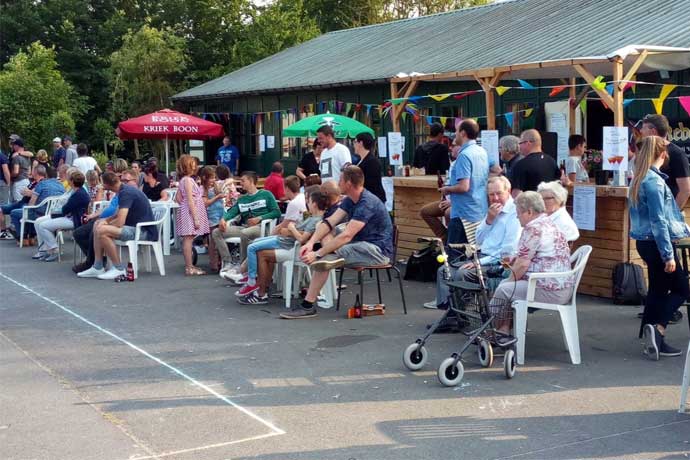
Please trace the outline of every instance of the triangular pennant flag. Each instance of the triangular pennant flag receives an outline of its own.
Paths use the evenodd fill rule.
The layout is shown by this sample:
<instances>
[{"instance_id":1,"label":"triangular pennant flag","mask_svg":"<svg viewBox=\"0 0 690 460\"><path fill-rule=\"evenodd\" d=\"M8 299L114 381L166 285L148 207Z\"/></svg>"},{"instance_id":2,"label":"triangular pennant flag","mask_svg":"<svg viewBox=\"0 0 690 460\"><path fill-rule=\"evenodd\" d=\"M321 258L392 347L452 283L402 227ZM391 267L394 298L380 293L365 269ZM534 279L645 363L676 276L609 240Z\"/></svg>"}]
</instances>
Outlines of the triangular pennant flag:
<instances>
[{"instance_id":1,"label":"triangular pennant flag","mask_svg":"<svg viewBox=\"0 0 690 460\"><path fill-rule=\"evenodd\" d=\"M442 101L446 99L451 95L449 94L441 94L437 95L429 95L431 98L438 102Z\"/></svg>"},{"instance_id":2,"label":"triangular pennant flag","mask_svg":"<svg viewBox=\"0 0 690 460\"><path fill-rule=\"evenodd\" d=\"M372 106L372 104L366 104L366 112L367 116L369 116Z\"/></svg>"},{"instance_id":3,"label":"triangular pennant flag","mask_svg":"<svg viewBox=\"0 0 690 460\"><path fill-rule=\"evenodd\" d=\"M518 82L523 89L530 90L534 90L537 88L525 81L520 79L517 79Z\"/></svg>"},{"instance_id":4,"label":"triangular pennant flag","mask_svg":"<svg viewBox=\"0 0 690 460\"><path fill-rule=\"evenodd\" d=\"M582 114L587 114L587 99L583 99L579 104L580 109Z\"/></svg>"},{"instance_id":5,"label":"triangular pennant flag","mask_svg":"<svg viewBox=\"0 0 690 460\"><path fill-rule=\"evenodd\" d=\"M623 89L623 93L624 92L631 88L633 89L633 92L635 92L635 83L631 82L627 82L624 87Z\"/></svg>"},{"instance_id":6,"label":"triangular pennant flag","mask_svg":"<svg viewBox=\"0 0 690 460\"><path fill-rule=\"evenodd\" d=\"M509 87L503 86L499 86L495 88L496 92L499 96L501 96L511 88Z\"/></svg>"},{"instance_id":7,"label":"triangular pennant flag","mask_svg":"<svg viewBox=\"0 0 690 460\"><path fill-rule=\"evenodd\" d=\"M549 94L549 97L554 97L563 91L568 87L566 86L557 86L552 89Z\"/></svg>"},{"instance_id":8,"label":"triangular pennant flag","mask_svg":"<svg viewBox=\"0 0 690 460\"><path fill-rule=\"evenodd\" d=\"M401 116L403 122L406 120L407 116L407 112L403 112L402 111Z\"/></svg>"},{"instance_id":9,"label":"triangular pennant flag","mask_svg":"<svg viewBox=\"0 0 690 460\"><path fill-rule=\"evenodd\" d=\"M593 89L598 90L604 90L606 87L606 83L603 81L604 77L600 75L595 78L591 85Z\"/></svg>"},{"instance_id":10,"label":"triangular pennant flag","mask_svg":"<svg viewBox=\"0 0 690 460\"><path fill-rule=\"evenodd\" d=\"M427 116L425 117L428 125L431 125L433 122L433 117L431 116Z\"/></svg>"},{"instance_id":11,"label":"triangular pennant flag","mask_svg":"<svg viewBox=\"0 0 690 460\"><path fill-rule=\"evenodd\" d=\"M663 84L659 97L659 98L663 103L668 96L677 86L678 85L666 84L664 86Z\"/></svg>"},{"instance_id":12,"label":"triangular pennant flag","mask_svg":"<svg viewBox=\"0 0 690 460\"><path fill-rule=\"evenodd\" d=\"M512 112L509 112L504 114L505 119L509 127L512 129L513 125L514 116Z\"/></svg>"},{"instance_id":13,"label":"triangular pennant flag","mask_svg":"<svg viewBox=\"0 0 690 460\"><path fill-rule=\"evenodd\" d=\"M608 94L612 96L614 88L613 83L608 83L605 88Z\"/></svg>"},{"instance_id":14,"label":"triangular pennant flag","mask_svg":"<svg viewBox=\"0 0 690 460\"><path fill-rule=\"evenodd\" d=\"M267 112L266 117L267 121L271 122L269 121L271 121L271 117L272 113L271 112Z\"/></svg>"},{"instance_id":15,"label":"triangular pennant flag","mask_svg":"<svg viewBox=\"0 0 690 460\"><path fill-rule=\"evenodd\" d=\"M678 99L681 105L690 116L690 96L683 96Z\"/></svg>"},{"instance_id":16,"label":"triangular pennant flag","mask_svg":"<svg viewBox=\"0 0 690 460\"><path fill-rule=\"evenodd\" d=\"M462 118L458 117L455 117L455 123L454 125L457 131L458 126L459 127L462 122Z\"/></svg>"},{"instance_id":17,"label":"triangular pennant flag","mask_svg":"<svg viewBox=\"0 0 690 460\"><path fill-rule=\"evenodd\" d=\"M661 115L663 111L663 103L664 101L658 98L651 100L655 109L656 114L657 114Z\"/></svg>"},{"instance_id":18,"label":"triangular pennant flag","mask_svg":"<svg viewBox=\"0 0 690 460\"><path fill-rule=\"evenodd\" d=\"M394 98L389 101L394 105L398 105L404 102L405 100L405 98Z\"/></svg>"},{"instance_id":19,"label":"triangular pennant flag","mask_svg":"<svg viewBox=\"0 0 690 460\"><path fill-rule=\"evenodd\" d=\"M352 108L353 104L351 103L346 103L345 108L345 113L348 114L349 114Z\"/></svg>"},{"instance_id":20,"label":"triangular pennant flag","mask_svg":"<svg viewBox=\"0 0 690 460\"><path fill-rule=\"evenodd\" d=\"M623 107L627 107L629 104L633 102L633 99L624 99L623 103Z\"/></svg>"},{"instance_id":21,"label":"triangular pennant flag","mask_svg":"<svg viewBox=\"0 0 690 460\"><path fill-rule=\"evenodd\" d=\"M425 96L412 96L408 98L409 103L410 102L416 102L422 99Z\"/></svg>"},{"instance_id":22,"label":"triangular pennant flag","mask_svg":"<svg viewBox=\"0 0 690 460\"><path fill-rule=\"evenodd\" d=\"M529 108L524 111L523 117L525 118L529 118L532 114L534 110L533 108Z\"/></svg>"},{"instance_id":23,"label":"triangular pennant flag","mask_svg":"<svg viewBox=\"0 0 690 460\"><path fill-rule=\"evenodd\" d=\"M441 124L445 127L447 119L447 117L440 117Z\"/></svg>"},{"instance_id":24,"label":"triangular pennant flag","mask_svg":"<svg viewBox=\"0 0 690 460\"><path fill-rule=\"evenodd\" d=\"M355 110L356 112L360 112L362 108L362 104L360 103L356 103L355 106Z\"/></svg>"},{"instance_id":25,"label":"triangular pennant flag","mask_svg":"<svg viewBox=\"0 0 690 460\"><path fill-rule=\"evenodd\" d=\"M454 99L459 100L474 94L478 92L479 91L473 90L471 91L469 91L454 95Z\"/></svg>"}]
</instances>

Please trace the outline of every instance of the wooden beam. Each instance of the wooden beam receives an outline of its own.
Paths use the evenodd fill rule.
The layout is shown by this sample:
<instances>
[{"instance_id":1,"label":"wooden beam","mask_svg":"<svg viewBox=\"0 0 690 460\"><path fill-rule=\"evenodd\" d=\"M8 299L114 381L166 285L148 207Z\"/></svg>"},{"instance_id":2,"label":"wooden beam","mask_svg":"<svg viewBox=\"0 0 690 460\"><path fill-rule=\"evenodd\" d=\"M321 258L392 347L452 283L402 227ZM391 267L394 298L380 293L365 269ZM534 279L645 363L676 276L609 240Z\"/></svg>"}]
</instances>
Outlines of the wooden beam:
<instances>
[{"instance_id":1,"label":"wooden beam","mask_svg":"<svg viewBox=\"0 0 690 460\"><path fill-rule=\"evenodd\" d=\"M391 118L393 130L395 132L400 132L400 127L399 120L396 115L397 109L397 105L391 104ZM395 99L399 97L398 88L396 82L391 81L390 85L391 99Z\"/></svg>"},{"instance_id":2,"label":"wooden beam","mask_svg":"<svg viewBox=\"0 0 690 460\"><path fill-rule=\"evenodd\" d=\"M572 66L585 80L585 81L591 85L595 82L595 77L580 64L576 64ZM614 102L613 98L604 90L591 87L607 105L613 110Z\"/></svg>"},{"instance_id":3,"label":"wooden beam","mask_svg":"<svg viewBox=\"0 0 690 460\"><path fill-rule=\"evenodd\" d=\"M617 84L615 84L613 88L613 106L611 107L614 113L614 126L620 127L624 126L623 92L623 87ZM621 80L623 75L623 59L616 57L613 63L613 79L616 83Z\"/></svg>"},{"instance_id":4,"label":"wooden beam","mask_svg":"<svg viewBox=\"0 0 690 460\"><path fill-rule=\"evenodd\" d=\"M402 96L398 96L406 99L401 103L396 112L396 116L398 120L398 126L399 124L399 120L408 102L407 98L411 97L419 84L419 82L415 80L407 83L403 88L404 92Z\"/></svg>"},{"instance_id":5,"label":"wooden beam","mask_svg":"<svg viewBox=\"0 0 690 460\"><path fill-rule=\"evenodd\" d=\"M622 80L626 80L617 83L621 90L625 87L626 83L625 81L630 80L635 74L639 69L639 68L648 56L648 50L644 49L637 59L630 68Z\"/></svg>"},{"instance_id":6,"label":"wooden beam","mask_svg":"<svg viewBox=\"0 0 690 460\"><path fill-rule=\"evenodd\" d=\"M576 85L576 78L573 77L569 79L570 88L569 86L569 132L571 135L576 134L576 123L577 105L575 101L577 97L575 83Z\"/></svg>"}]
</instances>

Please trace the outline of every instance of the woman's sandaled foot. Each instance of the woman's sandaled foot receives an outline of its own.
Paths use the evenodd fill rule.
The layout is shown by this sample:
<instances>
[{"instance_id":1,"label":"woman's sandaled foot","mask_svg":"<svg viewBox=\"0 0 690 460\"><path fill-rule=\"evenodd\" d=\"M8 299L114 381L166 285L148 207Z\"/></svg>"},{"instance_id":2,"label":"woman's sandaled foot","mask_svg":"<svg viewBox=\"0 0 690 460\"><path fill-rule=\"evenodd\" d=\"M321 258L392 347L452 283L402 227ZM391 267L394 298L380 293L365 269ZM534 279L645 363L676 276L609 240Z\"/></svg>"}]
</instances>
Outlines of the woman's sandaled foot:
<instances>
[{"instance_id":1,"label":"woman's sandaled foot","mask_svg":"<svg viewBox=\"0 0 690 460\"><path fill-rule=\"evenodd\" d=\"M189 267L185 268L185 275L188 276L199 276L206 275L205 271L197 267Z\"/></svg>"}]
</instances>

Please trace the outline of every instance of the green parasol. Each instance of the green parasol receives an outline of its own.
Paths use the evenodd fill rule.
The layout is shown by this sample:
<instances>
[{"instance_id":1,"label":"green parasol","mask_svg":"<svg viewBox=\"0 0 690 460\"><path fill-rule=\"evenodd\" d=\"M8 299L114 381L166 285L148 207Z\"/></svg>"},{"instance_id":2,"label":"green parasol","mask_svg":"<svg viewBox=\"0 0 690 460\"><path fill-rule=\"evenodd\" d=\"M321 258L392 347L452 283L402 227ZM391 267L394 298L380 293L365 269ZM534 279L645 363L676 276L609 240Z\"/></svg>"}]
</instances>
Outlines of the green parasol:
<instances>
[{"instance_id":1,"label":"green parasol","mask_svg":"<svg viewBox=\"0 0 690 460\"><path fill-rule=\"evenodd\" d=\"M317 130L323 126L331 126L335 133L336 138L356 137L359 133L368 133L374 136L375 134L373 130L364 124L346 116L328 113L320 114L305 118L284 129L282 133L284 137L315 137L317 134Z\"/></svg>"}]
</instances>

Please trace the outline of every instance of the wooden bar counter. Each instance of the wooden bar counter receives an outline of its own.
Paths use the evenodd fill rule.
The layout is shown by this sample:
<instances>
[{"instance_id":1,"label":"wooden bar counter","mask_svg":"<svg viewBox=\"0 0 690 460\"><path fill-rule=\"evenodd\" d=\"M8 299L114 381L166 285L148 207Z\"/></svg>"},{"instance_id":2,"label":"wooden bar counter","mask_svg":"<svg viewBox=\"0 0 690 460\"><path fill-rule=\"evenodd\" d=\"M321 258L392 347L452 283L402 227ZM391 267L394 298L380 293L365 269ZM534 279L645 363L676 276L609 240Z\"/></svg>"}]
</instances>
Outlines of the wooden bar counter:
<instances>
[{"instance_id":1,"label":"wooden bar counter","mask_svg":"<svg viewBox=\"0 0 690 460\"><path fill-rule=\"evenodd\" d=\"M635 249L635 242L629 238L629 212L627 204L628 187L604 186L596 186L596 222L594 231L580 230L580 238L573 244L573 251L583 245L591 245L593 250L579 287L578 293L610 298L612 289L612 270L617 263L627 261L644 264ZM394 207L395 221L399 229L398 258L406 258L415 250L423 246L415 241L421 236L434 236L419 215L419 209L426 204L441 199L437 189L437 178L433 176L394 177L395 202ZM572 187L570 187L567 208L572 216Z\"/></svg>"}]
</instances>

